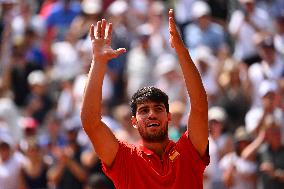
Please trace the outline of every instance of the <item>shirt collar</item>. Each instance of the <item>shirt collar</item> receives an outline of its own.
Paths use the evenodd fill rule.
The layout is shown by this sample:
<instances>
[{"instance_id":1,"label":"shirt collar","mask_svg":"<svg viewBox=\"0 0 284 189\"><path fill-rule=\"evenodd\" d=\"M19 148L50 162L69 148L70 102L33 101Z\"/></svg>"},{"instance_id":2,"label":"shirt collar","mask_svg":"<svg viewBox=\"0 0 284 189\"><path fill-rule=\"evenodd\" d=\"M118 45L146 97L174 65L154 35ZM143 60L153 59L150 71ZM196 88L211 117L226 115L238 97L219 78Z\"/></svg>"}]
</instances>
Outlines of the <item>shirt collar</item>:
<instances>
[{"instance_id":1,"label":"shirt collar","mask_svg":"<svg viewBox=\"0 0 284 189\"><path fill-rule=\"evenodd\" d=\"M149 156L152 155L156 154L151 150L147 148L143 145L142 140L139 145L139 150L140 150L145 154ZM170 151L175 144L175 142L174 142L171 140L170 140L166 147L165 152L166 153Z\"/></svg>"}]
</instances>

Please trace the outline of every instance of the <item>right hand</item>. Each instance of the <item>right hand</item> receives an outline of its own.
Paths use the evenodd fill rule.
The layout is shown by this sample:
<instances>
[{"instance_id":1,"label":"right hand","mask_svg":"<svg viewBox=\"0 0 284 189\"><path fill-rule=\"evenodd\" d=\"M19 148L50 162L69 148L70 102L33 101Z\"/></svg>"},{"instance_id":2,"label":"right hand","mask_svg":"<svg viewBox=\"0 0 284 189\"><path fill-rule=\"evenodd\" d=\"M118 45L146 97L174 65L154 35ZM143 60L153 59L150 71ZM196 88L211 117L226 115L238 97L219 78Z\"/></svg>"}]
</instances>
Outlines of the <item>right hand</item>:
<instances>
[{"instance_id":1,"label":"right hand","mask_svg":"<svg viewBox=\"0 0 284 189\"><path fill-rule=\"evenodd\" d=\"M173 9L170 9L168 13L169 21L169 29L170 37L169 39L171 47L175 49L175 50L179 50L184 48L184 45L181 37L177 29L174 19L174 14Z\"/></svg>"},{"instance_id":2,"label":"right hand","mask_svg":"<svg viewBox=\"0 0 284 189\"><path fill-rule=\"evenodd\" d=\"M106 63L110 60L117 57L121 54L127 51L126 50L125 48L120 48L116 50L112 49L111 45L112 29L112 23L109 23L109 25L108 29L106 29L106 20L102 19L102 20L97 22L96 30L96 34L95 31L95 26L92 24L90 27L90 35L92 43L93 53L93 61L102 62ZM106 31L106 30L107 30L107 34Z\"/></svg>"}]
</instances>

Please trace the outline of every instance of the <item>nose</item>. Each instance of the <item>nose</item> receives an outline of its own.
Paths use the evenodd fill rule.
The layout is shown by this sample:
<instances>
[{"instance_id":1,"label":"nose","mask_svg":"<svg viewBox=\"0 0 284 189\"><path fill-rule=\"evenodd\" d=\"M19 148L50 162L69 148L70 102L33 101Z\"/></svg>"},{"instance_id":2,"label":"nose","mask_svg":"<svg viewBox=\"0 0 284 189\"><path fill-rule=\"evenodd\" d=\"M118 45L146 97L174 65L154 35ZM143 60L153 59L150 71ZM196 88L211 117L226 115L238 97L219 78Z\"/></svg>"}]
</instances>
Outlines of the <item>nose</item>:
<instances>
[{"instance_id":1,"label":"nose","mask_svg":"<svg viewBox=\"0 0 284 189\"><path fill-rule=\"evenodd\" d=\"M156 118L156 113L154 109L150 109L149 112L148 117L151 118Z\"/></svg>"}]
</instances>

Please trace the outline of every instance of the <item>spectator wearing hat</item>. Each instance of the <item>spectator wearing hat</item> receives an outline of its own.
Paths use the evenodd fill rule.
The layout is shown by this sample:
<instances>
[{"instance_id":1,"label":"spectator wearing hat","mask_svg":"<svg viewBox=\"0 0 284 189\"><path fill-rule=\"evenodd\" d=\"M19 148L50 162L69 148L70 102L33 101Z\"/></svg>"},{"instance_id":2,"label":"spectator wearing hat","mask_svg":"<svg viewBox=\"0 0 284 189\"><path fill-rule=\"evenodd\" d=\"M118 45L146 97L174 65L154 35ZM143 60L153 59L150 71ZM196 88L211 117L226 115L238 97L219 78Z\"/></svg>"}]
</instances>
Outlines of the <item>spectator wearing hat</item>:
<instances>
[{"instance_id":1,"label":"spectator wearing hat","mask_svg":"<svg viewBox=\"0 0 284 189\"><path fill-rule=\"evenodd\" d=\"M44 121L45 117L49 111L50 111L53 106L53 100L48 92L48 79L44 71L39 70L35 70L28 75L28 81L31 91L31 93L27 96L25 110L26 115L27 115L34 118L41 125Z\"/></svg>"},{"instance_id":2,"label":"spectator wearing hat","mask_svg":"<svg viewBox=\"0 0 284 189\"><path fill-rule=\"evenodd\" d=\"M260 83L264 80L273 80L275 81L281 78L283 74L284 68L284 60L275 50L272 37L271 36L265 37L259 36L259 39L256 39L256 43L258 44L258 50L260 57L261 55L262 60L261 62L257 62L251 65L248 70L248 75L252 85L252 96L254 97L252 102L252 106L259 106L261 101L261 99L258 93L258 87Z\"/></svg>"},{"instance_id":3,"label":"spectator wearing hat","mask_svg":"<svg viewBox=\"0 0 284 189\"><path fill-rule=\"evenodd\" d=\"M209 129L209 141L210 145L209 148L210 162L209 166L205 169L204 180L204 188L207 189L222 189L226 188L222 180L222 173L219 166L219 162L222 157L228 153L233 151L233 141L231 136L225 131L227 115L225 111L222 107L214 106L209 109L208 113Z\"/></svg>"},{"instance_id":4,"label":"spectator wearing hat","mask_svg":"<svg viewBox=\"0 0 284 189\"><path fill-rule=\"evenodd\" d=\"M22 130L23 136L19 142L19 146L20 150L24 150L22 149L26 147L28 141L31 140L37 140L38 132L38 128L39 124L38 123L34 118L30 117L21 117L19 121L19 126L20 126Z\"/></svg>"},{"instance_id":5,"label":"spectator wearing hat","mask_svg":"<svg viewBox=\"0 0 284 189\"><path fill-rule=\"evenodd\" d=\"M212 22L211 19L211 10L208 4L204 1L195 1L192 6L192 8L193 22L186 26L185 29L184 34L186 47L187 46L192 52L194 56L194 50L199 46L206 46L212 50L213 54L217 54L219 50L226 47L225 33L221 25Z\"/></svg>"},{"instance_id":6,"label":"spectator wearing hat","mask_svg":"<svg viewBox=\"0 0 284 189\"><path fill-rule=\"evenodd\" d=\"M219 164L220 168L222 171L222 179L225 184L227 188L234 189L256 189L256 182L257 164L253 160L249 160L242 157L242 153L245 149L250 143L251 142L251 138L247 132L246 131L244 126L240 126L242 127L237 128L235 133L234 136L234 140L235 148L233 152L227 154L221 159Z\"/></svg>"},{"instance_id":7,"label":"spectator wearing hat","mask_svg":"<svg viewBox=\"0 0 284 189\"><path fill-rule=\"evenodd\" d=\"M265 120L268 119L272 118L276 121L277 121L280 126L282 131L284 130L282 126L283 124L283 113L281 109L276 106L276 96L278 88L277 83L273 81L265 80L259 84L259 94L261 97L261 106L259 107L253 107L249 110L245 116L245 123L247 131L254 137L258 136L259 131L263 129L265 126ZM284 141L283 138L282 141Z\"/></svg>"}]
</instances>

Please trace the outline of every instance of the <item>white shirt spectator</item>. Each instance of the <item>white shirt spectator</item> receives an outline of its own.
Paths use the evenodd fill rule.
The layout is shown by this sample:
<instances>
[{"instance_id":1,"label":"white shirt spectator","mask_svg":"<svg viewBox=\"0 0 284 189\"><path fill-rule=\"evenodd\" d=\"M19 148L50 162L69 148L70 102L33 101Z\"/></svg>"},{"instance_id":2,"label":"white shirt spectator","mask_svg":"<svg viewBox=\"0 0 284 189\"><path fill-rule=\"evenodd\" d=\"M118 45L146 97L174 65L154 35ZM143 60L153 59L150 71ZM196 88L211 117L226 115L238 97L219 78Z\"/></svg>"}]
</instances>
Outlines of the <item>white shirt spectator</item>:
<instances>
[{"instance_id":1,"label":"white shirt spectator","mask_svg":"<svg viewBox=\"0 0 284 189\"><path fill-rule=\"evenodd\" d=\"M260 96L258 92L259 92L259 86L262 81L266 79L268 80L272 80L276 81L277 80L282 76L284 67L284 63L280 56L276 56L276 59L274 63L269 65L267 62L263 61L260 63L256 63L251 65L248 70L248 74L249 78L252 83L252 87L253 87L252 91L253 101L253 106L255 107L260 105Z\"/></svg>"},{"instance_id":2,"label":"white shirt spectator","mask_svg":"<svg viewBox=\"0 0 284 189\"><path fill-rule=\"evenodd\" d=\"M247 174L252 174L256 173L257 169L257 166L255 162L251 161L245 160L240 157L234 152L233 152L224 156L221 160L219 164L221 170L223 171L233 166L235 167L235 174L232 176L234 177L233 184L230 188L231 189L255 189L255 183L246 179L244 179L242 175Z\"/></svg>"},{"instance_id":3,"label":"white shirt spectator","mask_svg":"<svg viewBox=\"0 0 284 189\"><path fill-rule=\"evenodd\" d=\"M17 189L19 188L19 184L18 177L19 179L20 170L22 166L25 161L25 159L23 155L17 152L15 152L10 159L6 162L1 162L0 165L0 183L1 189Z\"/></svg>"},{"instance_id":4,"label":"white shirt spectator","mask_svg":"<svg viewBox=\"0 0 284 189\"><path fill-rule=\"evenodd\" d=\"M243 59L248 58L257 54L257 52L254 44L253 37L256 33L257 32L250 24L245 21L245 16L243 12L239 10L236 10L232 15L228 26L229 32L233 35L237 35L236 39L234 55L236 59L240 60ZM254 11L250 17L251 22L253 22L258 28L263 29L271 28L271 22L269 16L266 12L259 8L255 7Z\"/></svg>"}]
</instances>

